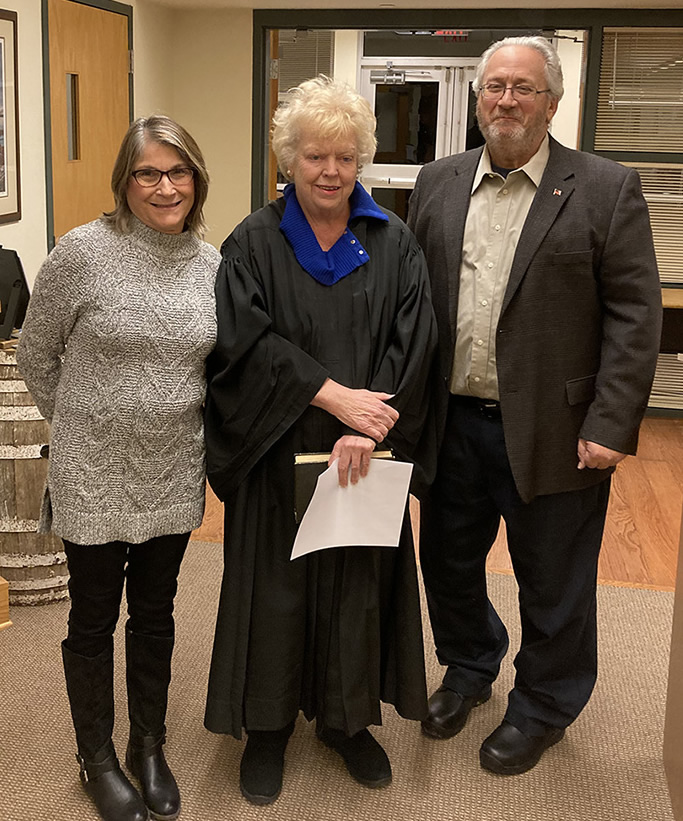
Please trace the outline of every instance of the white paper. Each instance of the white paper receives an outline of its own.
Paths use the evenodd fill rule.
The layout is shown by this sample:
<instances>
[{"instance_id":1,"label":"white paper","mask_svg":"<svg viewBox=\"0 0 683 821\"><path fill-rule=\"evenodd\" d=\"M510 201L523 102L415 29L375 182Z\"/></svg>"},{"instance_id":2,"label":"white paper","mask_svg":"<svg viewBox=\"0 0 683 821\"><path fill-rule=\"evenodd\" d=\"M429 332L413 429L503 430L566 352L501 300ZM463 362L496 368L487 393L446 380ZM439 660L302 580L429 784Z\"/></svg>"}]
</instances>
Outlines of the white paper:
<instances>
[{"instance_id":1,"label":"white paper","mask_svg":"<svg viewBox=\"0 0 683 821\"><path fill-rule=\"evenodd\" d=\"M293 559L321 549L340 546L398 546L413 464L389 460L371 459L369 473L354 485L349 482L346 488L339 486L337 460L319 476L314 493L299 527L291 555Z\"/></svg>"}]
</instances>

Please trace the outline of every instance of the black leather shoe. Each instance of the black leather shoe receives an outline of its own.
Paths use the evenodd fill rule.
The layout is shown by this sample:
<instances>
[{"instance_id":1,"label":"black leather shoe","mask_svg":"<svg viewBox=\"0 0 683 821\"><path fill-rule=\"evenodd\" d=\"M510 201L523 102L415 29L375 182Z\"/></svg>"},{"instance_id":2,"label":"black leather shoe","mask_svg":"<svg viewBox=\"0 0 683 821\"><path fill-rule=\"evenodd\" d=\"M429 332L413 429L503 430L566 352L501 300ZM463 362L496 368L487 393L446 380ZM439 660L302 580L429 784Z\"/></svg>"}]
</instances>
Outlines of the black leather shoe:
<instances>
[{"instance_id":1,"label":"black leather shoe","mask_svg":"<svg viewBox=\"0 0 683 821\"><path fill-rule=\"evenodd\" d=\"M379 788L389 785L392 780L391 764L385 751L367 729L362 730L352 736L348 736L340 730L324 728L316 733L321 741L341 756L351 776L362 785L371 788Z\"/></svg>"},{"instance_id":2,"label":"black leather shoe","mask_svg":"<svg viewBox=\"0 0 683 821\"><path fill-rule=\"evenodd\" d=\"M76 756L81 768L80 777L85 791L96 806L99 816L104 821L147 821L148 817L147 809L142 798L120 768L118 761L114 755L98 763L85 762L81 756Z\"/></svg>"},{"instance_id":3,"label":"black leather shoe","mask_svg":"<svg viewBox=\"0 0 683 821\"><path fill-rule=\"evenodd\" d=\"M421 722L422 732L430 738L441 739L450 739L462 730L472 709L488 700L491 696L491 686L487 685L474 696L464 696L442 685L429 699L428 704L429 711L428 718Z\"/></svg>"},{"instance_id":4,"label":"black leather shoe","mask_svg":"<svg viewBox=\"0 0 683 821\"><path fill-rule=\"evenodd\" d=\"M543 735L531 736L527 735L505 720L501 724L482 744L480 750L480 762L482 767L500 775L513 775L520 774L529 770L537 764L545 750L560 741L564 737L565 729L547 726Z\"/></svg>"},{"instance_id":5,"label":"black leather shoe","mask_svg":"<svg viewBox=\"0 0 683 821\"><path fill-rule=\"evenodd\" d=\"M275 731L250 731L247 735L247 741L240 764L240 789L244 798L254 805L265 805L273 803L279 796L282 788L285 750L296 723L292 722L283 728Z\"/></svg>"},{"instance_id":6,"label":"black leather shoe","mask_svg":"<svg viewBox=\"0 0 683 821\"><path fill-rule=\"evenodd\" d=\"M129 770L140 782L142 796L152 818L156 821L174 821L180 813L181 801L177 783L166 761L162 747L166 738L144 737L135 741L129 741L126 756L126 765Z\"/></svg>"}]
</instances>

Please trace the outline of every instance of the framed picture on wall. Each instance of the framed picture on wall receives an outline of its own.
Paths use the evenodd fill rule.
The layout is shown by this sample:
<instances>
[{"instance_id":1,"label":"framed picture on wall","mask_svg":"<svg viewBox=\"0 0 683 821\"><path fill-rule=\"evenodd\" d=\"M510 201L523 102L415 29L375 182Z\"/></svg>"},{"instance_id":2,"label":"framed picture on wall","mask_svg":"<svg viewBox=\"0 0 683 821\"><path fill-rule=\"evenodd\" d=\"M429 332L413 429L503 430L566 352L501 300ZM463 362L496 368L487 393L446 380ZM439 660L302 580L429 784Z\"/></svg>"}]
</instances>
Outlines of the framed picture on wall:
<instances>
[{"instance_id":1,"label":"framed picture on wall","mask_svg":"<svg viewBox=\"0 0 683 821\"><path fill-rule=\"evenodd\" d=\"M0 9L0 224L18 221L21 217L18 110L17 67L17 12Z\"/></svg>"}]
</instances>

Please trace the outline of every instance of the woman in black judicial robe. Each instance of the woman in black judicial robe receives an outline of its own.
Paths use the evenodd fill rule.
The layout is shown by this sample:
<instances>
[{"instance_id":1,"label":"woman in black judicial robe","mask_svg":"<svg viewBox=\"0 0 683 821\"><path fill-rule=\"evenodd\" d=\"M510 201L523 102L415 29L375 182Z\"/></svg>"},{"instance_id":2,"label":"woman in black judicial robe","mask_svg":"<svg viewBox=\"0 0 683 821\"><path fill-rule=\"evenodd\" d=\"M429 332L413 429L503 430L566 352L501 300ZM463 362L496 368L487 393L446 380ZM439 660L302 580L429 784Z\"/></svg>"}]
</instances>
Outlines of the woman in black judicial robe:
<instances>
[{"instance_id":1,"label":"woman in black judicial robe","mask_svg":"<svg viewBox=\"0 0 683 821\"><path fill-rule=\"evenodd\" d=\"M423 457L430 449L418 442L428 436L429 379L436 338L424 259L416 240L398 217L379 208L356 181L360 167L375 155L374 117L366 101L345 85L320 77L300 85L275 115L274 146L282 172L293 182L282 197L248 217L224 243L217 282L218 344L208 363L206 427L210 484L225 504L225 564L204 724L215 733L249 734L241 764L240 785L244 797L258 805L273 802L281 792L284 751L299 711L315 722L318 737L341 755L352 776L368 787L391 783L390 760L366 727L381 723L380 701L392 703L403 717L422 720L427 711L419 595L410 523L407 512L398 549L355 547L327 549L289 561L296 532L294 513L294 453L326 451L339 458L340 483L363 481L374 445L389 446L398 458L415 462L414 478L423 478L431 469Z\"/></svg>"}]
</instances>

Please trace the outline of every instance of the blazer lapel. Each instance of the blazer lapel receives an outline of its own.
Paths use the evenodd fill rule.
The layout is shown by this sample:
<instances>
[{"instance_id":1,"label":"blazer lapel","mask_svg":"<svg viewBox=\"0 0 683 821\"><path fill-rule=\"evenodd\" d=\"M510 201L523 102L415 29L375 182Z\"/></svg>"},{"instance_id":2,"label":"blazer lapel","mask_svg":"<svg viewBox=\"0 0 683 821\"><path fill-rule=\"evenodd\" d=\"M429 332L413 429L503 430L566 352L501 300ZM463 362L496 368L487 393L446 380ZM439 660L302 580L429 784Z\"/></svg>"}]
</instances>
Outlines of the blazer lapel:
<instances>
[{"instance_id":1,"label":"blazer lapel","mask_svg":"<svg viewBox=\"0 0 683 821\"><path fill-rule=\"evenodd\" d=\"M575 188L574 172L571 166L571 153L550 136L550 156L544 173L523 227L513 261L501 311L505 311L521 282L531 261L552 225Z\"/></svg>"},{"instance_id":2,"label":"blazer lapel","mask_svg":"<svg viewBox=\"0 0 683 821\"><path fill-rule=\"evenodd\" d=\"M449 320L452 342L455 338L461 261L464 231L470 200L473 181L483 149L483 146L480 150L466 153L457 157L458 162L454 168L455 179L450 180L445 189L443 217L443 236L448 278L448 294Z\"/></svg>"}]
</instances>

